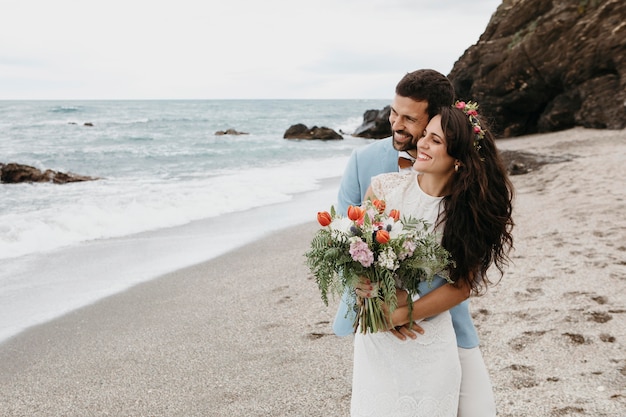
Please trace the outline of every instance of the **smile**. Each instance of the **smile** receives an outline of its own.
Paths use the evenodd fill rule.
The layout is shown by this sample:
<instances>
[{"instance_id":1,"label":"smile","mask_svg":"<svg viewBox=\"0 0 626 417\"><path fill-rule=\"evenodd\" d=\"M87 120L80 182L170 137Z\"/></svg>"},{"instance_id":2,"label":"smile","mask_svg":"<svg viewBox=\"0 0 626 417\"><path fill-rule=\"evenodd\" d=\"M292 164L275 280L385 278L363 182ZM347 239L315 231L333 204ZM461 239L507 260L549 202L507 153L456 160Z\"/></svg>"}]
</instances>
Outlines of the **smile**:
<instances>
[{"instance_id":1,"label":"smile","mask_svg":"<svg viewBox=\"0 0 626 417\"><path fill-rule=\"evenodd\" d=\"M399 131L395 131L394 133L394 137L399 140L406 139L411 139L412 137L411 135L398 132Z\"/></svg>"}]
</instances>

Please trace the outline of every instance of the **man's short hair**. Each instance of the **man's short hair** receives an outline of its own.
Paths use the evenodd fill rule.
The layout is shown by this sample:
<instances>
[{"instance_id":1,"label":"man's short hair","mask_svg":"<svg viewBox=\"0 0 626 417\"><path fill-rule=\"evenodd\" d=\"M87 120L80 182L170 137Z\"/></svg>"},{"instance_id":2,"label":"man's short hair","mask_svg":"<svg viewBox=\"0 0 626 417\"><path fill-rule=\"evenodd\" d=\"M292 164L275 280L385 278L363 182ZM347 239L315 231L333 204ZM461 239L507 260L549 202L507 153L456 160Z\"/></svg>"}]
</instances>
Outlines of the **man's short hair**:
<instances>
[{"instance_id":1,"label":"man's short hair","mask_svg":"<svg viewBox=\"0 0 626 417\"><path fill-rule=\"evenodd\" d=\"M447 77L437 71L430 69L421 69L406 74L399 82L396 87L396 94L403 97L407 97L417 101L427 101L429 119L439 113L439 109L443 107L451 106L454 102L455 95L453 85Z\"/></svg>"}]
</instances>

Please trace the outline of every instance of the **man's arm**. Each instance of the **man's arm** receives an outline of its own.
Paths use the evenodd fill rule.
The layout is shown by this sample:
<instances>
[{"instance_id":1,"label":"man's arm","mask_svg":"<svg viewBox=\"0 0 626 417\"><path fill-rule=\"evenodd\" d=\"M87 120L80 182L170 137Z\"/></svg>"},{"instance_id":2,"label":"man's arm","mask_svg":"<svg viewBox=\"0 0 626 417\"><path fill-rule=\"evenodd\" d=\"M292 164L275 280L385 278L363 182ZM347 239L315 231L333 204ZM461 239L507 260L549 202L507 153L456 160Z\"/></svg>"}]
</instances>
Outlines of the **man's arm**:
<instances>
[{"instance_id":1,"label":"man's arm","mask_svg":"<svg viewBox=\"0 0 626 417\"><path fill-rule=\"evenodd\" d=\"M338 205L337 209L339 214L346 215L348 206L361 204L361 187L358 175L358 168L357 153L355 149L351 155L344 171L344 174L341 180L338 195ZM334 333L338 336L346 336L353 334L354 322L356 318L356 314L350 307L352 303L351 300L354 296L347 288L340 300L332 328Z\"/></svg>"},{"instance_id":2,"label":"man's arm","mask_svg":"<svg viewBox=\"0 0 626 417\"><path fill-rule=\"evenodd\" d=\"M341 337L353 334L354 330L354 325L356 318L356 313L350 306L354 303L351 299L355 295L349 291L351 290L346 289L341 298L332 327L333 331L336 335Z\"/></svg>"},{"instance_id":3,"label":"man's arm","mask_svg":"<svg viewBox=\"0 0 626 417\"><path fill-rule=\"evenodd\" d=\"M338 193L338 205L337 210L339 214L346 215L348 206L352 205L357 206L362 204L365 193L370 184L371 177L381 173L397 171L397 152L393 147L390 138L375 142L359 150L353 151L346 166L340 185ZM336 335L343 336L353 333L353 325L357 315L350 307L351 301L354 296L350 289L346 289L339 304L333 325L333 330Z\"/></svg>"},{"instance_id":4,"label":"man's arm","mask_svg":"<svg viewBox=\"0 0 626 417\"><path fill-rule=\"evenodd\" d=\"M352 153L347 164L342 178L340 184L338 194L338 205L337 210L339 214L346 215L348 206L352 205L357 206L361 204L362 200L362 193L361 186L358 174L358 169L357 152L355 149Z\"/></svg>"}]
</instances>

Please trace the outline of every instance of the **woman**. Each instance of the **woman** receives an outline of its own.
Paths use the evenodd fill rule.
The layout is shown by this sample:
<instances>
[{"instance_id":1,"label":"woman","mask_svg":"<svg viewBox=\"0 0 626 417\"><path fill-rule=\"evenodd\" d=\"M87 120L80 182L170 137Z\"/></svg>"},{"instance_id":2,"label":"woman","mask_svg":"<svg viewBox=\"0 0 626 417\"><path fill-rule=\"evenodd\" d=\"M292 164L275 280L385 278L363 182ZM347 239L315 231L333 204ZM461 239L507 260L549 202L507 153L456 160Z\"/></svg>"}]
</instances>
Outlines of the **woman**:
<instances>
[{"instance_id":1,"label":"woman","mask_svg":"<svg viewBox=\"0 0 626 417\"><path fill-rule=\"evenodd\" d=\"M412 173L389 173L374 177L366 197L385 200L389 209L398 209L403 215L426 219L440 236L442 245L452 254L454 265L447 271L457 289L466 294L483 292L488 285L487 269L494 264L501 274L508 260L508 252L512 247L512 187L492 136L478 116L476 103L457 102L454 107L441 109L440 113L431 119L417 145L417 156ZM415 320L421 320L419 304L427 301L428 296L414 302L413 317L409 318L409 307L402 304L390 314L390 332L355 334L353 384L351 412L353 416L439 415L457 416L460 379L459 355L449 312L445 311L420 323L424 335L400 340L396 335L407 335ZM359 297L372 297L370 282L363 282L355 291ZM422 285L421 292L422 297L434 288ZM406 294L399 289L398 300L406 300ZM447 285L442 278L436 286Z\"/></svg>"}]
</instances>

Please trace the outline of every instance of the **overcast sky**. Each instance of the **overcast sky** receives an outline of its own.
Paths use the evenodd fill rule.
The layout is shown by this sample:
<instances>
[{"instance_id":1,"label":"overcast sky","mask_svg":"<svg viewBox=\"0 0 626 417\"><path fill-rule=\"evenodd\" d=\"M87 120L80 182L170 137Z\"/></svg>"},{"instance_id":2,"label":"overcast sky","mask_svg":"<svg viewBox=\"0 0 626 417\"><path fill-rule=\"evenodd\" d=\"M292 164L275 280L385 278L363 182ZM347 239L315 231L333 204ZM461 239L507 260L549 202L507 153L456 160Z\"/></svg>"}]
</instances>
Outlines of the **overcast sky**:
<instances>
[{"instance_id":1,"label":"overcast sky","mask_svg":"<svg viewBox=\"0 0 626 417\"><path fill-rule=\"evenodd\" d=\"M501 0L197 0L0 0L0 99L220 99L243 98L389 98L398 80L407 72L420 68L433 68L447 75L463 52L478 40Z\"/></svg>"}]
</instances>

